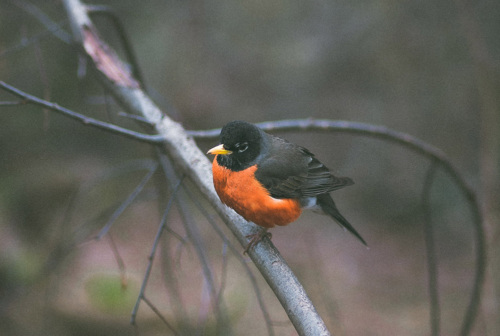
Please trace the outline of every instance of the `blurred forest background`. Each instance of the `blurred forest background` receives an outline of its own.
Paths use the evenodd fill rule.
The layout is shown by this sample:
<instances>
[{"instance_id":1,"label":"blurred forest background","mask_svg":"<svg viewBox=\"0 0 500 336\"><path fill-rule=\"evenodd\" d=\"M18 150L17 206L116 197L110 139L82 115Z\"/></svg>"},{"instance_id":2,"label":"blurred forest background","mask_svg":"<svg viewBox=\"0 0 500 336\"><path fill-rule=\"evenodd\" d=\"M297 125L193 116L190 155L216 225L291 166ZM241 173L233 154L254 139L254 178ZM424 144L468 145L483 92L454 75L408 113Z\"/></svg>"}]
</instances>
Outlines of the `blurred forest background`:
<instances>
[{"instance_id":1,"label":"blurred forest background","mask_svg":"<svg viewBox=\"0 0 500 336\"><path fill-rule=\"evenodd\" d=\"M112 7L123 21L152 97L169 115L190 130L216 128L235 118L255 122L294 118L329 118L372 123L409 133L443 150L478 194L488 223L489 263L482 305L474 328L473 335L500 335L499 311L500 287L498 242L500 139L500 2L491 0L328 1L209 1L111 0L97 2ZM160 183L151 181L137 199L112 226L111 235L97 241L91 239L138 184L152 161L151 146L99 131L34 106L0 106L0 335L132 335L137 331L128 324L161 214L158 204ZM293 132L280 135L306 147L340 176L350 176L357 184L333 194L339 208L370 244L369 251L327 218L309 213L287 227L273 230L273 241L297 274L333 335L428 335L430 329L427 273L421 193L429 161L394 144L355 135ZM139 129L134 122L116 114L121 111L67 41L71 36L66 14L61 1L0 1L0 79L27 92L95 118ZM438 263L442 335L458 335L469 298L475 269L473 232L470 208L448 176L438 171L431 195ZM163 239L161 261L154 264L152 279L147 291L158 309L177 330L211 334L211 317L203 276L188 236L185 244L168 232ZM228 253L196 206L190 203L217 281L225 281L224 299L235 335L263 335L266 331L253 288L236 255ZM270 313L276 335L294 335L294 328L258 273L254 273ZM139 335L169 334L161 320L142 304L137 321ZM95 20L102 34L119 49L116 31L100 16ZM185 238L186 234L175 210L169 217L170 228ZM167 281L173 276L180 285L176 295ZM203 151L218 143L214 140L198 142ZM115 251L122 258L126 272L120 271ZM0 101L11 101L15 98L0 91ZM55 22L63 28L53 32ZM230 233L218 223L233 242Z\"/></svg>"}]
</instances>

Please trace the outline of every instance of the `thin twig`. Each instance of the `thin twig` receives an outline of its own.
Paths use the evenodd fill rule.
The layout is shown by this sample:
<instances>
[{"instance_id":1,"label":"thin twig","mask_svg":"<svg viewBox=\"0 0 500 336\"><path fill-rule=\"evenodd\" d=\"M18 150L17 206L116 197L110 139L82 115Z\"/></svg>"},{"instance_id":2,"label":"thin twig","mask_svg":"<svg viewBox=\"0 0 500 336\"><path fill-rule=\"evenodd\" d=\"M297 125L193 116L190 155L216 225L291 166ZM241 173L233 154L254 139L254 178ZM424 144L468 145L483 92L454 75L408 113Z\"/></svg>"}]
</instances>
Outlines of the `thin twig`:
<instances>
[{"instance_id":1,"label":"thin twig","mask_svg":"<svg viewBox=\"0 0 500 336\"><path fill-rule=\"evenodd\" d=\"M156 235L154 240L150 254L148 259L149 261L139 293L138 297L131 314L131 318L130 322L133 326L135 323L137 314L141 300L144 299L144 295L145 291L152 269L154 259L159 242L161 236L166 226L167 216L169 213L175 199L176 194L182 182L182 177L173 189L168 203L166 207L163 215Z\"/></svg>"},{"instance_id":2,"label":"thin twig","mask_svg":"<svg viewBox=\"0 0 500 336\"><path fill-rule=\"evenodd\" d=\"M91 190L97 187L102 187L103 183L109 180L123 175L142 170L146 170L150 171L152 167L157 166L156 162L152 160L140 159L142 160L130 160L121 165L114 167L91 181L86 183L82 183L79 189L72 198L69 206L65 214L63 223L67 224L74 221L73 216L79 203L81 203L83 198L89 194ZM89 229L87 227L92 223L102 223L107 216L114 217L113 213L117 212L116 208L121 208L123 205L123 201L122 203L112 205L101 211L97 217L89 219L73 232L72 244L88 243L96 239L95 235L89 237ZM67 225L62 226L67 230Z\"/></svg>"},{"instance_id":3,"label":"thin twig","mask_svg":"<svg viewBox=\"0 0 500 336\"><path fill-rule=\"evenodd\" d=\"M14 5L20 8L31 15L43 25L47 28L47 32L49 32L57 38L63 42L67 44L71 44L72 40L71 35L63 29L62 25L54 21L48 16L38 7L29 1L23 0L11 0L10 2ZM34 39L35 42L38 39Z\"/></svg>"},{"instance_id":4,"label":"thin twig","mask_svg":"<svg viewBox=\"0 0 500 336\"><path fill-rule=\"evenodd\" d=\"M494 318L486 318L486 328L498 332L500 325L498 317L499 313L499 294L495 284L495 268L499 261L498 254L494 249L498 244L500 233L498 222L498 214L500 210L500 179L498 174L500 167L500 136L498 130L500 123L500 102L498 98L499 87L500 59L487 38L486 27L478 16L479 12L475 1L455 0L456 13L462 36L468 49L468 57L471 61L473 78L478 101L477 113L479 122L479 143L477 154L479 165L479 177L483 210L489 249L493 252L489 264L489 274L484 296L492 298L482 306L485 316ZM461 335L467 335L472 328L473 320L469 319L464 321Z\"/></svg>"},{"instance_id":5,"label":"thin twig","mask_svg":"<svg viewBox=\"0 0 500 336\"><path fill-rule=\"evenodd\" d=\"M34 45L35 57L36 62L39 70L41 83L42 82L44 94L43 95L45 100L49 100L51 91L46 69L43 60L42 51L40 47L38 40ZM44 118L43 123L43 127L44 131L47 131L49 127L49 114L47 109L43 109Z\"/></svg>"},{"instance_id":6,"label":"thin twig","mask_svg":"<svg viewBox=\"0 0 500 336\"><path fill-rule=\"evenodd\" d=\"M161 245L161 271L166 289L168 293L168 298L170 306L177 321L184 321L179 326L181 334L185 335L189 335L193 334L193 324L189 315L186 311L185 303L183 299L183 292L186 288L183 281L179 281L177 270L180 268L180 262L181 254L188 242L187 237L185 239L181 237L179 238L169 233ZM175 240L178 240L178 244L173 244L172 249L170 246L170 242L175 243ZM170 238L171 237L175 239L173 242Z\"/></svg>"},{"instance_id":7,"label":"thin twig","mask_svg":"<svg viewBox=\"0 0 500 336\"><path fill-rule=\"evenodd\" d=\"M20 42L17 44L4 49L0 52L0 58L2 58L12 53L19 51L21 51L35 43L36 43L49 36L55 32L53 31L48 31L46 30L32 36L28 38L22 38Z\"/></svg>"},{"instance_id":8,"label":"thin twig","mask_svg":"<svg viewBox=\"0 0 500 336\"><path fill-rule=\"evenodd\" d=\"M128 284L126 273L126 266L118 250L118 248L115 242L114 243L113 235L109 233L108 232L107 238L112 251L118 266L120 274L121 281L121 285L122 289L123 289L127 288Z\"/></svg>"},{"instance_id":9,"label":"thin twig","mask_svg":"<svg viewBox=\"0 0 500 336\"><path fill-rule=\"evenodd\" d=\"M396 131L386 127L363 123L337 120L321 119L315 119L310 118L306 119L292 119L255 123L258 127L266 131L282 132L299 131L318 131L331 132L333 131L354 134L379 138L404 145L426 156L433 156L442 161L448 161L445 156L440 150L409 134ZM193 131L186 131L189 135L197 139L213 139L218 138L221 129L209 129L211 130Z\"/></svg>"},{"instance_id":10,"label":"thin twig","mask_svg":"<svg viewBox=\"0 0 500 336\"><path fill-rule=\"evenodd\" d=\"M179 335L179 334L175 329L167 320L156 307L148 298L143 295L142 298L142 299L150 308L162 321L174 334L175 335Z\"/></svg>"},{"instance_id":11,"label":"thin twig","mask_svg":"<svg viewBox=\"0 0 500 336\"><path fill-rule=\"evenodd\" d=\"M135 199L149 181L155 172L157 168L157 164L156 164L150 168L149 172L145 175L141 181L133 191L114 213L112 214L110 218L104 226L100 231L94 239L100 240L109 230L118 217L127 209L130 204L132 204Z\"/></svg>"},{"instance_id":12,"label":"thin twig","mask_svg":"<svg viewBox=\"0 0 500 336\"><path fill-rule=\"evenodd\" d=\"M426 251L426 256L428 268L428 277L430 305L430 316L431 336L438 336L440 333L440 326L441 314L439 298L438 277L438 269L432 221L430 201L430 194L432 185L434 181L436 170L436 166L435 162L432 162L425 177L421 198L424 217L424 232Z\"/></svg>"},{"instance_id":13,"label":"thin twig","mask_svg":"<svg viewBox=\"0 0 500 336\"><path fill-rule=\"evenodd\" d=\"M0 88L22 99L22 104L26 104L28 103L46 108L52 111L57 112L71 118L79 121L86 125L109 131L109 132L120 135L140 141L150 143L158 143L160 138L155 135L150 135L137 132L95 119L73 111L54 103L43 100L18 89L0 80Z\"/></svg>"}]
</instances>

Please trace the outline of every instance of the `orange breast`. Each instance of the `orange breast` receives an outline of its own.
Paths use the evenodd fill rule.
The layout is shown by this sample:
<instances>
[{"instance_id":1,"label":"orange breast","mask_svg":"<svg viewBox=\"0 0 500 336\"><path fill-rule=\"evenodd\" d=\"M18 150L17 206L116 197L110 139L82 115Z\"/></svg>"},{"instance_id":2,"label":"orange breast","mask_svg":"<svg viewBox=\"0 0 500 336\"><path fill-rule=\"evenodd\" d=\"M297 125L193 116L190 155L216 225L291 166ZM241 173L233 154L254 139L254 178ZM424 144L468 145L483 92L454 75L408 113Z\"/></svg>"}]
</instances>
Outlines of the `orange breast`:
<instances>
[{"instance_id":1,"label":"orange breast","mask_svg":"<svg viewBox=\"0 0 500 336\"><path fill-rule=\"evenodd\" d=\"M292 199L276 199L270 196L268 191L256 180L254 176L257 166L253 166L243 171L235 172L218 165L216 155L212 165L214 185L219 197L223 203L230 207L247 220L266 228L271 228L276 225L283 226L295 221L301 215L301 208L298 200Z\"/></svg>"}]
</instances>

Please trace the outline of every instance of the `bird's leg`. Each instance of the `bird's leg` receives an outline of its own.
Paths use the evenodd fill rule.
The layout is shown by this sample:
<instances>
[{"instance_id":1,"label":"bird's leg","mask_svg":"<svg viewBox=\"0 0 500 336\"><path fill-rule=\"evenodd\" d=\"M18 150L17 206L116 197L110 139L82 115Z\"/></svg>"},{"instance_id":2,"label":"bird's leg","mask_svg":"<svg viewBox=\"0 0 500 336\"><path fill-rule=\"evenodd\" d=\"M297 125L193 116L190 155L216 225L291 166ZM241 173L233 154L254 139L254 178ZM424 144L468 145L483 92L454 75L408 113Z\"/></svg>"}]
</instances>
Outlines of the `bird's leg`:
<instances>
[{"instance_id":1,"label":"bird's leg","mask_svg":"<svg viewBox=\"0 0 500 336\"><path fill-rule=\"evenodd\" d=\"M246 236L246 238L250 239L250 241L244 251L244 254L247 254L249 250L257 244L260 240L266 236L268 236L270 240L272 238L272 234L266 230L269 230L266 228L264 228L257 233L249 235Z\"/></svg>"}]
</instances>

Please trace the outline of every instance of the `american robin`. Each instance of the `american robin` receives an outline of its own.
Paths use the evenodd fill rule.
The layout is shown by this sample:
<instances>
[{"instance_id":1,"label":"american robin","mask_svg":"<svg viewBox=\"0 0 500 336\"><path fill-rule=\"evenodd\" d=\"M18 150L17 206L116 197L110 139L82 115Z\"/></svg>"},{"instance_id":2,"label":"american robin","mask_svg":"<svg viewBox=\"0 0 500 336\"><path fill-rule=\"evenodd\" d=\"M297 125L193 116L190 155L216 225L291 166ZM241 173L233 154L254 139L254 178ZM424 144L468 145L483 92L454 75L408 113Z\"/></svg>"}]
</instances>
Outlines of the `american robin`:
<instances>
[{"instance_id":1,"label":"american robin","mask_svg":"<svg viewBox=\"0 0 500 336\"><path fill-rule=\"evenodd\" d=\"M312 209L328 215L358 238L366 246L365 241L347 220L341 215L329 193L354 183L350 178L334 176L309 150L280 138L266 133L254 125L243 121L232 121L223 127L220 134L221 144L209 150L207 154L215 154L212 167L214 186L217 193L222 202L234 210L244 218L264 228L259 234L248 236L251 240L245 251L246 252L264 236L269 228L286 225L296 220L304 209Z\"/></svg>"}]
</instances>

